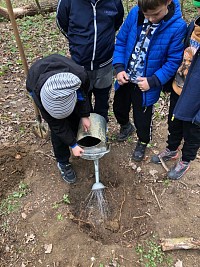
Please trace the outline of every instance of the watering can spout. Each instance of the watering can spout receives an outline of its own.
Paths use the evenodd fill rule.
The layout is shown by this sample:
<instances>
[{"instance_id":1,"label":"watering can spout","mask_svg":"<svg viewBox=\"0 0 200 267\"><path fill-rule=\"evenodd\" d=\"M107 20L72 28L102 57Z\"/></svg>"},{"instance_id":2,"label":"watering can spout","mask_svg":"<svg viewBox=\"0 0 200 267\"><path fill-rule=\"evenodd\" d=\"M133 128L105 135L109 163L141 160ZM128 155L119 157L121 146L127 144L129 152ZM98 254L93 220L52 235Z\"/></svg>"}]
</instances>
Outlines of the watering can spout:
<instances>
[{"instance_id":1,"label":"watering can spout","mask_svg":"<svg viewBox=\"0 0 200 267\"><path fill-rule=\"evenodd\" d=\"M101 190L105 189L105 187L101 182L97 182L93 184L92 189L93 190Z\"/></svg>"}]
</instances>

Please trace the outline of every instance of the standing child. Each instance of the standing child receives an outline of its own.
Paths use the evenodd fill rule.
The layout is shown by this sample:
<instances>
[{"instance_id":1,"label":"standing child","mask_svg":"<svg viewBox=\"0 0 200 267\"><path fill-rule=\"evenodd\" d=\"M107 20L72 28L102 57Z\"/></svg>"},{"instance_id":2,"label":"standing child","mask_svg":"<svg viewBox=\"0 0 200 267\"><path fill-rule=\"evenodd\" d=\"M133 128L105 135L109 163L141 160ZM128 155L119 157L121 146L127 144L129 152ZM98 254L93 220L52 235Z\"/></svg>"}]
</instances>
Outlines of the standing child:
<instances>
[{"instance_id":1,"label":"standing child","mask_svg":"<svg viewBox=\"0 0 200 267\"><path fill-rule=\"evenodd\" d=\"M112 81L112 60L115 38L115 34L123 22L124 9L121 0L60 0L58 4L57 13L57 22L58 26L61 31L69 41L69 49L72 59L78 64L85 67L88 73L90 81L90 94L89 92L90 99L91 111L99 114L105 117L106 121L108 121L109 98ZM95 100L94 109L92 106L92 93L94 96Z\"/></svg>"},{"instance_id":2,"label":"standing child","mask_svg":"<svg viewBox=\"0 0 200 267\"><path fill-rule=\"evenodd\" d=\"M39 109L43 118L48 124L51 131L51 140L58 167L64 180L69 183L74 183L76 180L76 175L69 161L70 157L70 152L69 147L70 147L74 156L80 156L84 152L82 148L77 145L76 136L80 119L86 132L90 126L90 122L89 118L90 110L87 94L89 87L89 81L85 70L70 59L57 54L54 54L37 61L32 65L28 73L26 84L27 89L30 93Z\"/></svg>"},{"instance_id":3,"label":"standing child","mask_svg":"<svg viewBox=\"0 0 200 267\"><path fill-rule=\"evenodd\" d=\"M159 154L152 157L152 162L156 163L160 163L160 157L165 161L172 159L176 159L178 156L178 148L180 145L183 138L184 140L182 151L182 157L172 168L167 174L169 179L176 180L181 178L189 168L190 162L196 158L197 152L200 146L200 16L189 25L187 37L185 42L186 46L182 63L178 70L172 85L173 89L170 98L170 105L168 119L168 127L169 133L167 142L168 144L167 148ZM197 7L199 15L200 15L200 1L198 0L192 2L196 8Z\"/></svg>"},{"instance_id":4,"label":"standing child","mask_svg":"<svg viewBox=\"0 0 200 267\"><path fill-rule=\"evenodd\" d=\"M134 121L137 131L138 141L132 157L136 161L141 161L144 157L146 147L150 140L151 136L151 129L153 105L159 98L162 86L170 80L175 74L182 60L183 48L183 41L186 31L186 24L182 18L179 1L177 0L138 0L138 5L131 10L120 30L118 34L114 52L113 63L117 73L116 92L115 92L113 108L117 121L121 125L120 132L118 139L120 141L126 140L132 132L132 127L129 121L129 114L132 103L133 109L133 115Z\"/></svg>"}]
</instances>

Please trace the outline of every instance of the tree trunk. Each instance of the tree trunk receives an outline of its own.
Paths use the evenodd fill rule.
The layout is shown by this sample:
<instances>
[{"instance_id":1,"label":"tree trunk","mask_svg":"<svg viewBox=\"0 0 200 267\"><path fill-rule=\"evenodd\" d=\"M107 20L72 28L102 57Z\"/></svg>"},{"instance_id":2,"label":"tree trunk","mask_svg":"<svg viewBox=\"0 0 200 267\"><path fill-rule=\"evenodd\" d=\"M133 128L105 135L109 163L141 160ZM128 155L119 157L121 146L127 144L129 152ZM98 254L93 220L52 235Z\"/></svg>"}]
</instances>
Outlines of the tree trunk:
<instances>
[{"instance_id":1,"label":"tree trunk","mask_svg":"<svg viewBox=\"0 0 200 267\"><path fill-rule=\"evenodd\" d=\"M47 1L40 2L41 12L38 8L36 4L32 4L28 5L18 8L14 8L13 10L15 18L21 18L25 16L32 16L36 14L38 14L42 12L43 13L53 12L56 11L58 1L57 0ZM9 19L9 16L8 11L6 8L0 7L0 16L1 14L4 18Z\"/></svg>"}]
</instances>

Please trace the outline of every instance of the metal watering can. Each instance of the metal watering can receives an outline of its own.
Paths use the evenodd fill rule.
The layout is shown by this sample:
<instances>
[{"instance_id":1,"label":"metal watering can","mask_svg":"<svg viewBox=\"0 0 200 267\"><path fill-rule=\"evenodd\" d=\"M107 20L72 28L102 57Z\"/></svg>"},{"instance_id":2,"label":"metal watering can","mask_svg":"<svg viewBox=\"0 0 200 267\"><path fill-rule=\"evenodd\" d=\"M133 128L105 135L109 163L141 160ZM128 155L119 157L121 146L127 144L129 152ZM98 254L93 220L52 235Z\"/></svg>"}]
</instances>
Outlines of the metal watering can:
<instances>
[{"instance_id":1,"label":"metal watering can","mask_svg":"<svg viewBox=\"0 0 200 267\"><path fill-rule=\"evenodd\" d=\"M95 113L91 113L90 115L90 119L91 123L90 130L86 133L83 128L81 123L79 124L77 136L77 141L78 145L84 149L84 152L81 157L84 159L88 160L92 160L94 161L95 171L95 177L96 181L92 187L92 190L100 190L105 188L105 187L99 180L99 159L109 152L111 150L110 149L106 142L106 122L105 118L100 115Z\"/></svg>"}]
</instances>

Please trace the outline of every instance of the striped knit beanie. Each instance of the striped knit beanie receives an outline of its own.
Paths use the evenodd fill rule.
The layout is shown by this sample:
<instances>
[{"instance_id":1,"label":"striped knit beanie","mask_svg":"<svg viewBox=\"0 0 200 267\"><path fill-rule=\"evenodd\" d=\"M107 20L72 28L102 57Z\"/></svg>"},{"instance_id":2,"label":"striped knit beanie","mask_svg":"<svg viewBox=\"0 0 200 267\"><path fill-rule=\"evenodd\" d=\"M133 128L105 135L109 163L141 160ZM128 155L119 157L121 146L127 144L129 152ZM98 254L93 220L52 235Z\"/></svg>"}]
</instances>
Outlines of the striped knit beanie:
<instances>
[{"instance_id":1,"label":"striped knit beanie","mask_svg":"<svg viewBox=\"0 0 200 267\"><path fill-rule=\"evenodd\" d=\"M41 89L40 95L42 104L46 111L53 117L57 119L63 119L69 116L73 111L76 104L77 98L76 90L80 88L81 84L81 80L75 75L71 73L59 73L54 75L47 79L47 80L44 84Z\"/></svg>"},{"instance_id":2,"label":"striped knit beanie","mask_svg":"<svg viewBox=\"0 0 200 267\"><path fill-rule=\"evenodd\" d=\"M200 0L193 0L193 5L196 7L200 8Z\"/></svg>"}]
</instances>

